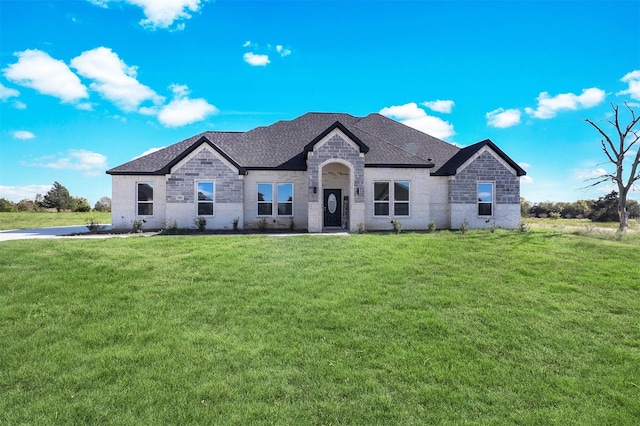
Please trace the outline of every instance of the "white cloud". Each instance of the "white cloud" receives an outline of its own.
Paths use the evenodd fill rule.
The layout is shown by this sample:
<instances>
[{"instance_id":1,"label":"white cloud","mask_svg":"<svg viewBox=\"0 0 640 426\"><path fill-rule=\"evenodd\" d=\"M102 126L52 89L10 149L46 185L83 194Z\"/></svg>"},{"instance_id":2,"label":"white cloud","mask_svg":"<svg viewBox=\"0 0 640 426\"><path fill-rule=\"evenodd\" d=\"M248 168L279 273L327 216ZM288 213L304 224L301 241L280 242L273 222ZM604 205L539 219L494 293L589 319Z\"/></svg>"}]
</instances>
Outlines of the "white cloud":
<instances>
[{"instance_id":1,"label":"white cloud","mask_svg":"<svg viewBox=\"0 0 640 426\"><path fill-rule=\"evenodd\" d=\"M622 81L628 84L628 89L623 91L618 92L617 95L623 95L628 94L632 99L640 100L640 70L635 70L625 75L621 80Z\"/></svg>"},{"instance_id":2,"label":"white cloud","mask_svg":"<svg viewBox=\"0 0 640 426\"><path fill-rule=\"evenodd\" d=\"M519 162L518 165L522 168L526 170L530 169L531 167L532 166L528 163L524 162Z\"/></svg>"},{"instance_id":3,"label":"white cloud","mask_svg":"<svg viewBox=\"0 0 640 426\"><path fill-rule=\"evenodd\" d=\"M396 106L386 107L380 110L380 114L385 116L394 118L400 120L417 119L422 118L427 115L424 110L418 107L415 102L411 102L404 105Z\"/></svg>"},{"instance_id":4,"label":"white cloud","mask_svg":"<svg viewBox=\"0 0 640 426\"><path fill-rule=\"evenodd\" d=\"M283 45L278 45L276 47L276 51L281 55L279 56L284 57L289 55L292 53L290 49L287 49L282 46Z\"/></svg>"},{"instance_id":5,"label":"white cloud","mask_svg":"<svg viewBox=\"0 0 640 426\"><path fill-rule=\"evenodd\" d=\"M167 146L163 146L161 147L157 147L151 148L145 151L139 155L131 159L134 160L158 151L163 149Z\"/></svg>"},{"instance_id":6,"label":"white cloud","mask_svg":"<svg viewBox=\"0 0 640 426\"><path fill-rule=\"evenodd\" d=\"M268 54L276 53L281 58L291 55L292 51L280 44L274 46L271 44L266 44L266 47L262 47L257 43L248 40L243 45L244 48L252 50L251 52L246 52L243 56L244 61L253 66L265 66L271 63L271 59ZM257 53L260 51L266 51L269 53Z\"/></svg>"},{"instance_id":7,"label":"white cloud","mask_svg":"<svg viewBox=\"0 0 640 426\"><path fill-rule=\"evenodd\" d=\"M35 136L32 132L28 131L21 130L19 131L14 131L13 134L13 139L26 140L35 138Z\"/></svg>"},{"instance_id":8,"label":"white cloud","mask_svg":"<svg viewBox=\"0 0 640 426\"><path fill-rule=\"evenodd\" d=\"M12 97L18 97L20 93L19 91L15 89L9 88L0 83L0 100L4 102L5 101Z\"/></svg>"},{"instance_id":9,"label":"white cloud","mask_svg":"<svg viewBox=\"0 0 640 426\"><path fill-rule=\"evenodd\" d=\"M166 29L170 27L177 21L189 20L192 17L191 12L198 12L207 0L123 0L125 3L142 8L144 14L147 18L140 21L141 25L149 29ZM93 4L107 9L109 2L114 0L87 0ZM180 30L184 29L184 23L178 23L175 29Z\"/></svg>"},{"instance_id":10,"label":"white cloud","mask_svg":"<svg viewBox=\"0 0 640 426\"><path fill-rule=\"evenodd\" d=\"M177 127L193 123L204 119L211 114L216 114L219 110L213 105L209 104L206 100L201 98L193 99L188 99L189 91L187 86L175 84L169 87L174 93L174 99L167 105L161 108L158 114L158 119L164 126L171 127Z\"/></svg>"},{"instance_id":11,"label":"white cloud","mask_svg":"<svg viewBox=\"0 0 640 426\"><path fill-rule=\"evenodd\" d=\"M270 62L268 55L261 54L257 54L250 52L246 52L243 57L245 62L253 66L265 66L269 64Z\"/></svg>"},{"instance_id":12,"label":"white cloud","mask_svg":"<svg viewBox=\"0 0 640 426\"><path fill-rule=\"evenodd\" d=\"M100 7L104 8L108 8L108 2L111 0L87 0L88 2Z\"/></svg>"},{"instance_id":13,"label":"white cloud","mask_svg":"<svg viewBox=\"0 0 640 426\"><path fill-rule=\"evenodd\" d=\"M516 109L510 109L506 110L502 108L499 108L490 112L485 115L488 121L488 125L492 127L501 128L506 128L511 127L520 123L521 114L520 110Z\"/></svg>"},{"instance_id":14,"label":"white cloud","mask_svg":"<svg viewBox=\"0 0 640 426\"><path fill-rule=\"evenodd\" d=\"M0 198L4 198L12 201L17 202L24 199L34 200L38 194L45 194L51 189L52 185L50 184L48 185L37 185L15 186L4 186L0 185Z\"/></svg>"},{"instance_id":15,"label":"white cloud","mask_svg":"<svg viewBox=\"0 0 640 426\"><path fill-rule=\"evenodd\" d=\"M81 102L83 103L78 103L75 107L81 110L90 111L94 110L93 109L93 104L92 104L88 102Z\"/></svg>"},{"instance_id":16,"label":"white cloud","mask_svg":"<svg viewBox=\"0 0 640 426\"><path fill-rule=\"evenodd\" d=\"M43 94L54 96L66 103L74 103L89 96L85 86L81 82L77 75L74 74L64 62L53 58L46 53L39 50L24 50L26 51L14 53L18 58L18 62L10 65L3 70L4 76L9 80L26 87L32 88Z\"/></svg>"},{"instance_id":17,"label":"white cloud","mask_svg":"<svg viewBox=\"0 0 640 426\"><path fill-rule=\"evenodd\" d=\"M71 66L77 70L79 74L94 81L89 88L98 92L106 99L111 101L124 111L135 111L144 101L150 101L157 105L165 100L149 87L140 83L136 78L137 66L127 66L111 49L104 47L99 47L82 53L71 61Z\"/></svg>"},{"instance_id":18,"label":"white cloud","mask_svg":"<svg viewBox=\"0 0 640 426\"><path fill-rule=\"evenodd\" d=\"M380 114L394 119L408 126L440 139L445 139L455 135L454 126L448 122L436 117L428 115L423 109L419 108L414 101L405 105L386 107L380 110Z\"/></svg>"},{"instance_id":19,"label":"white cloud","mask_svg":"<svg viewBox=\"0 0 640 426\"><path fill-rule=\"evenodd\" d=\"M525 175L520 177L520 183L526 185L533 184L534 182L533 178L527 175Z\"/></svg>"},{"instance_id":20,"label":"white cloud","mask_svg":"<svg viewBox=\"0 0 640 426\"><path fill-rule=\"evenodd\" d=\"M451 113L452 109L454 105L454 100L436 100L434 101L427 101L422 103L422 105L434 111L442 113Z\"/></svg>"},{"instance_id":21,"label":"white cloud","mask_svg":"<svg viewBox=\"0 0 640 426\"><path fill-rule=\"evenodd\" d=\"M12 104L14 108L21 110L23 110L27 108L27 106L24 102L17 100L15 100Z\"/></svg>"},{"instance_id":22,"label":"white cloud","mask_svg":"<svg viewBox=\"0 0 640 426\"><path fill-rule=\"evenodd\" d=\"M107 156L94 152L81 149L77 150L72 149L65 154L58 156L50 156L38 158L33 163L22 163L27 166L47 168L59 170L74 170L88 172L95 172L107 170Z\"/></svg>"},{"instance_id":23,"label":"white cloud","mask_svg":"<svg viewBox=\"0 0 640 426\"><path fill-rule=\"evenodd\" d=\"M558 112L565 110L575 110L583 108L589 108L600 104L605 98L606 94L603 90L596 88L590 88L582 91L582 94L578 95L571 93L559 94L552 98L548 92L541 92L537 99L538 103L537 109L529 108L524 109L532 117L543 119L547 119L555 117Z\"/></svg>"},{"instance_id":24,"label":"white cloud","mask_svg":"<svg viewBox=\"0 0 640 426\"><path fill-rule=\"evenodd\" d=\"M576 179L584 181L597 179L609 173L602 167L597 168L587 169L581 169L574 171L574 175Z\"/></svg>"}]
</instances>

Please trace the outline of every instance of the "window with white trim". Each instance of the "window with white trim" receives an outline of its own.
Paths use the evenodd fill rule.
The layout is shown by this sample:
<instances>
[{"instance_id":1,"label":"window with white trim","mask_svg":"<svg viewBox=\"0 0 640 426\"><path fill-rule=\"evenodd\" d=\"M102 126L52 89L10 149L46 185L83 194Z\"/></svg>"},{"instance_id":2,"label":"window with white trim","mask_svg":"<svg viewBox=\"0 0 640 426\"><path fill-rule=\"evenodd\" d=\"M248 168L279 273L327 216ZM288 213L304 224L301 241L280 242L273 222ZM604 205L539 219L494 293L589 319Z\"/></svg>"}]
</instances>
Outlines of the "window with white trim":
<instances>
[{"instance_id":1,"label":"window with white trim","mask_svg":"<svg viewBox=\"0 0 640 426\"><path fill-rule=\"evenodd\" d=\"M395 181L394 184L394 190L393 194L394 204L394 216L409 216L409 191L410 183L407 181Z\"/></svg>"},{"instance_id":2,"label":"window with white trim","mask_svg":"<svg viewBox=\"0 0 640 426\"><path fill-rule=\"evenodd\" d=\"M383 181L378 182L374 182L374 216L409 216L410 208L410 181L395 181L391 182Z\"/></svg>"},{"instance_id":3,"label":"window with white trim","mask_svg":"<svg viewBox=\"0 0 640 426\"><path fill-rule=\"evenodd\" d=\"M137 187L136 202L137 202L136 211L138 216L149 216L153 215L153 183L137 183Z\"/></svg>"},{"instance_id":4,"label":"window with white trim","mask_svg":"<svg viewBox=\"0 0 640 426\"><path fill-rule=\"evenodd\" d=\"M258 216L271 216L273 212L273 184L269 183L258 183Z\"/></svg>"},{"instance_id":5,"label":"window with white trim","mask_svg":"<svg viewBox=\"0 0 640 426\"><path fill-rule=\"evenodd\" d=\"M493 216L493 202L494 184L491 182L480 182L477 184L478 214L480 216Z\"/></svg>"},{"instance_id":6,"label":"window with white trim","mask_svg":"<svg viewBox=\"0 0 640 426\"><path fill-rule=\"evenodd\" d=\"M293 183L279 183L277 186L277 212L278 216L293 216Z\"/></svg>"},{"instance_id":7,"label":"window with white trim","mask_svg":"<svg viewBox=\"0 0 640 426\"><path fill-rule=\"evenodd\" d=\"M374 182L374 216L389 216L389 198L390 194L389 187L389 182Z\"/></svg>"},{"instance_id":8,"label":"window with white trim","mask_svg":"<svg viewBox=\"0 0 640 426\"><path fill-rule=\"evenodd\" d=\"M214 190L215 186L214 182L210 181L196 181L197 208L197 212L198 216L212 216L214 213Z\"/></svg>"}]
</instances>

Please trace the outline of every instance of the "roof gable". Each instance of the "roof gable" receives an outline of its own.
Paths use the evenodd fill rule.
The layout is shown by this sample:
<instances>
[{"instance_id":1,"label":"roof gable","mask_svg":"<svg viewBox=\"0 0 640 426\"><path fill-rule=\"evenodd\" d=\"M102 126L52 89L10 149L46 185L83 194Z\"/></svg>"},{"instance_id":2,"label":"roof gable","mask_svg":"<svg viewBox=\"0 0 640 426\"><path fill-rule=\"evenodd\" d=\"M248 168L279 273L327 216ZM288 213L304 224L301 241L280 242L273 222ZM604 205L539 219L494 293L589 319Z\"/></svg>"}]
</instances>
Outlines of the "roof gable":
<instances>
[{"instance_id":1,"label":"roof gable","mask_svg":"<svg viewBox=\"0 0 640 426\"><path fill-rule=\"evenodd\" d=\"M226 164L229 168L234 169L241 175L245 174L246 170L238 164L219 148L212 143L206 136L202 136L199 140L168 164L161 170L161 174L170 174L176 169L182 167L186 162L190 160L193 154L197 154L202 149L209 148L215 155L217 154L222 162Z\"/></svg>"},{"instance_id":2,"label":"roof gable","mask_svg":"<svg viewBox=\"0 0 640 426\"><path fill-rule=\"evenodd\" d=\"M137 158L107 171L106 174L117 175L161 175L168 174L172 167L196 149L203 143L206 143L227 159L231 163L240 170L240 166L219 149L213 142L222 138L232 137L239 134L236 132L204 132L167 147L144 156Z\"/></svg>"},{"instance_id":3,"label":"roof gable","mask_svg":"<svg viewBox=\"0 0 640 426\"><path fill-rule=\"evenodd\" d=\"M360 153L365 153L369 152L369 147L366 145L355 135L341 123L337 121L330 126L316 137L304 147L304 158L306 159L309 152L313 151L318 143L321 141L336 129L340 131L352 141L358 148Z\"/></svg>"},{"instance_id":4,"label":"roof gable","mask_svg":"<svg viewBox=\"0 0 640 426\"><path fill-rule=\"evenodd\" d=\"M515 171L517 176L521 176L526 175L526 171L519 166L499 148L489 139L485 139L485 140L461 149L435 172L431 175L438 176L450 176L455 175L460 167L462 166L484 147L488 147L493 151Z\"/></svg>"}]
</instances>

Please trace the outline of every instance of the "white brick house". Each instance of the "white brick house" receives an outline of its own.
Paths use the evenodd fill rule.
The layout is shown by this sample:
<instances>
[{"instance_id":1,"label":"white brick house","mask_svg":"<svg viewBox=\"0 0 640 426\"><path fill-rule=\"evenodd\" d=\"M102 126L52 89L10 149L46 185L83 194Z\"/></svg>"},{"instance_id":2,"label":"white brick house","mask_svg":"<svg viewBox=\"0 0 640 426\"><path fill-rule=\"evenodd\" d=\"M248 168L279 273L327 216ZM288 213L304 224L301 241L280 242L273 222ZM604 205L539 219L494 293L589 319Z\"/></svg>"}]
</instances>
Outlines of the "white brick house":
<instances>
[{"instance_id":1,"label":"white brick house","mask_svg":"<svg viewBox=\"0 0 640 426\"><path fill-rule=\"evenodd\" d=\"M393 220L399 220L403 229L424 230L432 220L438 228L458 229L465 220L475 229L492 225L505 228L516 228L519 224L519 178L526 173L489 139L462 149L377 114L362 117L333 113L309 113L290 121L282 121L246 132L205 132L107 171L112 177L112 229L131 229L134 220L141 220L145 229L165 228L175 221L180 228L193 228L196 216L206 217L208 229L231 229L236 219L240 228L296 229L314 232L336 229L357 230L360 223L370 230L391 230Z\"/></svg>"}]
</instances>

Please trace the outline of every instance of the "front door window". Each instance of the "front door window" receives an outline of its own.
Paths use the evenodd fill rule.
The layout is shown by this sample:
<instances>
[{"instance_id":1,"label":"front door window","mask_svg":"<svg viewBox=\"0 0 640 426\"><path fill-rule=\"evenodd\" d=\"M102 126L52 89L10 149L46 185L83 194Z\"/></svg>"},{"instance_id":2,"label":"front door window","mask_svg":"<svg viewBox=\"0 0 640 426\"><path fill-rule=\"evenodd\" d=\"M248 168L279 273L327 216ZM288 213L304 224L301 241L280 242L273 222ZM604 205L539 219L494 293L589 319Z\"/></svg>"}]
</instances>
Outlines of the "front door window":
<instances>
[{"instance_id":1,"label":"front door window","mask_svg":"<svg viewBox=\"0 0 640 426\"><path fill-rule=\"evenodd\" d=\"M325 189L324 192L324 226L326 227L341 226L342 221L341 208L341 190L337 189Z\"/></svg>"}]
</instances>

